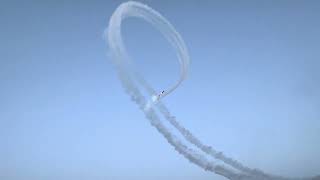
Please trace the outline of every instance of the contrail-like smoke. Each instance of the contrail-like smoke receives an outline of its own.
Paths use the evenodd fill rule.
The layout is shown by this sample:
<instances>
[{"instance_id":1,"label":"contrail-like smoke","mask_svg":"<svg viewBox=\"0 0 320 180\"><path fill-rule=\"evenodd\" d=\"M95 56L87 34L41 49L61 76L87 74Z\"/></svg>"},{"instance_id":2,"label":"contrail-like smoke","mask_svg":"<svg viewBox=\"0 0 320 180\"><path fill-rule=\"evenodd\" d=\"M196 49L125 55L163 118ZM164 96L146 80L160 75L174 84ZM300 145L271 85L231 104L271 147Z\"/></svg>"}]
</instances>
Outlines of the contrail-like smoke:
<instances>
[{"instance_id":1,"label":"contrail-like smoke","mask_svg":"<svg viewBox=\"0 0 320 180\"><path fill-rule=\"evenodd\" d=\"M230 179L255 179L259 180L268 179L289 179L283 177L267 174L260 170L248 168L237 161L223 155L223 153L215 150L210 146L204 144L189 131L180 124L160 100L162 98L174 91L182 82L186 77L189 65L189 57L187 49L183 40L179 34L170 23L157 12L149 7L137 2L130 1L120 5L113 14L110 20L107 34L109 46L111 50L113 58L112 59L118 71L119 77L126 92L130 95L132 100L137 103L140 108L145 114L151 123L167 140L176 150L191 162L201 167L206 170L219 174ZM180 76L177 82L172 86L159 95L155 91L135 70L128 54L122 41L121 28L122 20L129 17L136 17L141 18L150 23L162 33L176 51L180 65ZM220 165L208 160L208 158L198 153L193 149L184 144L171 132L163 125L156 113L154 108L157 108L162 113L166 120L180 132L186 140L194 145L206 154L222 161L227 165L232 167L234 170L224 166ZM146 89L149 94L152 98L147 101L140 91L137 84L138 82L141 86Z\"/></svg>"}]
</instances>

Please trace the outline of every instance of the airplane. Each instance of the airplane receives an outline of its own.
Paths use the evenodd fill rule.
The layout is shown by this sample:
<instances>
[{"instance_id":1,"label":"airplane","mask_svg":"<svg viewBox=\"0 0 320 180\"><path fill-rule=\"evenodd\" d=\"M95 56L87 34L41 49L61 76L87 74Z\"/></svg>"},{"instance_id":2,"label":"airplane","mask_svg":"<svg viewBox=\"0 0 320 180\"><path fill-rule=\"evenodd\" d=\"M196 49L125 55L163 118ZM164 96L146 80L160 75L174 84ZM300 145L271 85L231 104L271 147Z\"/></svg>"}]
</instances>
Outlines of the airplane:
<instances>
[{"instance_id":1,"label":"airplane","mask_svg":"<svg viewBox=\"0 0 320 180\"><path fill-rule=\"evenodd\" d=\"M162 95L163 95L165 91L163 91L157 95L152 96L152 101L154 102L159 100Z\"/></svg>"},{"instance_id":2,"label":"airplane","mask_svg":"<svg viewBox=\"0 0 320 180\"><path fill-rule=\"evenodd\" d=\"M158 95L158 99L163 95L165 91L163 91L159 94Z\"/></svg>"}]
</instances>

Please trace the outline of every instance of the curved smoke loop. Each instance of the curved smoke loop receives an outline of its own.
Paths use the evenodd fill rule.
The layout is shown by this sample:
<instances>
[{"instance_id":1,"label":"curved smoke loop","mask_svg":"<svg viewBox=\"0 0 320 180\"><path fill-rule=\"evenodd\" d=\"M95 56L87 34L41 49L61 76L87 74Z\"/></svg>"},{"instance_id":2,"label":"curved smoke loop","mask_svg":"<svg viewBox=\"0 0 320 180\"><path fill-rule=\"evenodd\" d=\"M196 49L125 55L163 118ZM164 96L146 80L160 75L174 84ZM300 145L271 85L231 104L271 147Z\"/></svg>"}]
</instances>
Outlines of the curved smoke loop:
<instances>
[{"instance_id":1,"label":"curved smoke loop","mask_svg":"<svg viewBox=\"0 0 320 180\"><path fill-rule=\"evenodd\" d=\"M144 113L150 122L167 140L176 150L191 162L206 170L219 174L229 179L255 179L259 180L268 179L290 179L265 173L260 170L248 168L237 161L227 157L221 152L216 151L210 146L204 144L189 131L182 126L170 113L164 104L159 100L174 91L186 77L189 65L189 55L185 43L179 34L171 24L166 19L153 9L141 3L130 1L120 5L113 14L110 19L107 34L109 46L112 52L112 59L118 71L119 77L126 92L130 95L132 100L137 103L140 108ZM136 17L144 19L160 31L170 43L176 51L180 65L180 77L176 83L155 99L157 93L144 79L141 75L134 70L133 65L122 41L121 28L122 20L129 17ZM186 140L208 155L220 160L232 168L217 164L183 143L171 132L163 124L160 120L155 111L155 108L159 110L167 121L177 129L183 136ZM141 86L146 89L149 94L152 98L147 101L140 91L137 82ZM313 179L311 178L303 178L306 179Z\"/></svg>"}]
</instances>

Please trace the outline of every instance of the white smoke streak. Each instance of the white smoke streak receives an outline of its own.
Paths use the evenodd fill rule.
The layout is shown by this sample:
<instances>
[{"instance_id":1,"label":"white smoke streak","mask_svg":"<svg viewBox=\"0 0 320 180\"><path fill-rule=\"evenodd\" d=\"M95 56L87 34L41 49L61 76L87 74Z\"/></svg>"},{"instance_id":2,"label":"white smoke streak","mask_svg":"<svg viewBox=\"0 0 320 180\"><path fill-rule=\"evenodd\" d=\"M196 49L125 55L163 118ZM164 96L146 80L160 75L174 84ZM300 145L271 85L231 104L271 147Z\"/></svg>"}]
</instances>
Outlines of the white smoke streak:
<instances>
[{"instance_id":1,"label":"white smoke streak","mask_svg":"<svg viewBox=\"0 0 320 180\"><path fill-rule=\"evenodd\" d=\"M185 45L182 38L172 25L157 12L145 5L136 2L130 1L119 6L113 14L110 20L107 34L109 46L113 54L113 61L118 71L119 77L126 92L130 95L132 100L137 103L151 123L167 140L176 150L190 161L206 170L208 170L224 176L230 179L288 179L273 175L269 175L259 170L249 168L234 160L223 155L223 153L215 150L210 146L204 144L189 131L180 124L170 113L163 103L160 102L160 98L165 97L176 89L186 77L189 65L189 56ZM140 92L135 82L136 81L146 89L151 97L155 97L156 93L152 87L135 71L123 43L121 33L121 26L122 20L129 17L138 17L144 19L158 29L166 38L175 50L176 50L181 69L180 70L180 77L174 85L168 89L157 99L151 99L146 101L144 97ZM172 125L182 134L185 139L207 154L217 159L221 160L225 163L241 172L242 173L237 173L229 168L216 164L210 161L204 156L198 153L184 144L165 127L159 119L153 108L157 108Z\"/></svg>"}]
</instances>

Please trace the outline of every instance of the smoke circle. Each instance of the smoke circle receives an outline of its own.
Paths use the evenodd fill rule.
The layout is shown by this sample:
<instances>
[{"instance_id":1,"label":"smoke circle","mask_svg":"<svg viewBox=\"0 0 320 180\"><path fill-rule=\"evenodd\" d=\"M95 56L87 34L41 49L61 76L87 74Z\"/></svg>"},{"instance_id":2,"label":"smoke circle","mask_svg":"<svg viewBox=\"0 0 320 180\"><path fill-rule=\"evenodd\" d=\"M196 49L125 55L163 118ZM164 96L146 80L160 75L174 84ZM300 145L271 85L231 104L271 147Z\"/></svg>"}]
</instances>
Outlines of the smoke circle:
<instances>
[{"instance_id":1,"label":"smoke circle","mask_svg":"<svg viewBox=\"0 0 320 180\"><path fill-rule=\"evenodd\" d=\"M171 45L175 50L179 61L180 67L180 75L178 81L170 87L164 90L164 92L158 95L158 99L166 96L175 90L186 78L188 71L190 59L187 48L181 36L170 23L162 16L157 12L153 10L149 7L143 4L130 1L131 2L124 3L119 6L111 17L109 24L108 32L108 36L109 44L114 51L116 57L122 61L121 63L125 63L130 66L133 63L128 59L130 59L124 46L121 34L121 25L123 20L129 17L137 17L142 19L149 23L154 27L161 32L162 35L168 40Z\"/></svg>"}]
</instances>

